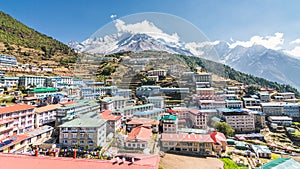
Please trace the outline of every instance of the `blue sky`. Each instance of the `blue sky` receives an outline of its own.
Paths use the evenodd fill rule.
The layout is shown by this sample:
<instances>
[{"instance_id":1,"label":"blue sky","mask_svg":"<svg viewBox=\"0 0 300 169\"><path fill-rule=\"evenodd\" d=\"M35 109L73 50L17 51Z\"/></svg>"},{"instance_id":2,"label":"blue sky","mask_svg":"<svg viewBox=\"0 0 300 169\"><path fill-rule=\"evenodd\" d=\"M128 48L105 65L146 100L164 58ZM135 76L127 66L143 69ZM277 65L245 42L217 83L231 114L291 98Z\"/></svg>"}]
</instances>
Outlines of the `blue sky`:
<instances>
[{"instance_id":1,"label":"blue sky","mask_svg":"<svg viewBox=\"0 0 300 169\"><path fill-rule=\"evenodd\" d=\"M196 25L210 40L224 40L229 41L230 37L236 40L244 41L249 40L252 36L257 35L262 36L273 35L277 32L283 33L285 41L291 41L300 38L300 14L298 9L300 5L300 1L294 0L287 1L279 0L205 0L162 0L153 0L149 1L133 0L111 0L107 1L91 0L0 0L0 9L14 17L18 20L42 33L46 34L65 43L71 40L82 41L87 38L100 28L111 21L110 15L115 14L119 17L122 17L131 14L143 12L160 12L167 13L181 17Z\"/></svg>"}]
</instances>

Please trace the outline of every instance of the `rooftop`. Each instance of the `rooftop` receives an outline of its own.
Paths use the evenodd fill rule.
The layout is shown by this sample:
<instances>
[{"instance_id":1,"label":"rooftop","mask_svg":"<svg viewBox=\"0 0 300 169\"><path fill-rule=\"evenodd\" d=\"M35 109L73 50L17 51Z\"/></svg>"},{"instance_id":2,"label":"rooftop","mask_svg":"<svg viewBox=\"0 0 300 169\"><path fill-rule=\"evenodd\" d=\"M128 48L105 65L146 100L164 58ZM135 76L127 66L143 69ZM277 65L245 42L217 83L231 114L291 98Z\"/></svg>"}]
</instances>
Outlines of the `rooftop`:
<instances>
[{"instance_id":1,"label":"rooftop","mask_svg":"<svg viewBox=\"0 0 300 169\"><path fill-rule=\"evenodd\" d=\"M100 116L102 119L112 121L116 121L122 118L122 116L113 115L111 110L106 110L102 112Z\"/></svg>"},{"instance_id":2,"label":"rooftop","mask_svg":"<svg viewBox=\"0 0 300 169\"><path fill-rule=\"evenodd\" d=\"M179 118L177 116L171 115L166 115L162 117L161 120L176 120Z\"/></svg>"},{"instance_id":3,"label":"rooftop","mask_svg":"<svg viewBox=\"0 0 300 169\"><path fill-rule=\"evenodd\" d=\"M140 112L135 112L132 114L138 116L141 115L149 115L161 112L164 112L164 109L156 108L152 108L154 109Z\"/></svg>"},{"instance_id":4,"label":"rooftop","mask_svg":"<svg viewBox=\"0 0 300 169\"><path fill-rule=\"evenodd\" d=\"M243 98L244 101L257 101L257 99L253 98Z\"/></svg>"},{"instance_id":5,"label":"rooftop","mask_svg":"<svg viewBox=\"0 0 300 169\"><path fill-rule=\"evenodd\" d=\"M13 112L22 111L32 109L36 108L35 107L27 104L12 104L12 105L4 107L0 107L0 114L8 113Z\"/></svg>"},{"instance_id":6,"label":"rooftop","mask_svg":"<svg viewBox=\"0 0 300 169\"><path fill-rule=\"evenodd\" d=\"M291 158L279 158L263 165L261 168L268 169L299 169L300 167L300 163Z\"/></svg>"},{"instance_id":7,"label":"rooftop","mask_svg":"<svg viewBox=\"0 0 300 169\"><path fill-rule=\"evenodd\" d=\"M28 169L51 169L55 168L74 169L78 169L87 168L94 169L98 168L105 169L157 169L159 164L160 159L158 155L147 155L133 154L132 156L137 160L133 163L126 161L122 164L120 159L119 162L115 162L116 159L110 160L94 160L80 159L66 158L62 157L56 158L43 156L35 157L23 155L6 154L0 153L0 163L2 168L17 169L17 168Z\"/></svg>"},{"instance_id":8,"label":"rooftop","mask_svg":"<svg viewBox=\"0 0 300 169\"><path fill-rule=\"evenodd\" d=\"M136 140L140 140L150 142L150 141L152 134L152 130L151 128L147 128L142 126L138 126L138 127L131 129L133 130L129 133L127 139L126 137L126 141Z\"/></svg>"},{"instance_id":9,"label":"rooftop","mask_svg":"<svg viewBox=\"0 0 300 169\"><path fill-rule=\"evenodd\" d=\"M35 112L38 113L49 111L54 110L61 106L60 104L50 104L52 105L42 106L44 107L39 107L35 109Z\"/></svg>"},{"instance_id":10,"label":"rooftop","mask_svg":"<svg viewBox=\"0 0 300 169\"><path fill-rule=\"evenodd\" d=\"M57 89L52 87L48 87L44 88L34 88L34 89L29 91L29 92L38 93L53 92L57 92Z\"/></svg>"},{"instance_id":11,"label":"rooftop","mask_svg":"<svg viewBox=\"0 0 300 169\"><path fill-rule=\"evenodd\" d=\"M64 123L58 127L99 127L106 123L106 120L100 119L100 118L97 113L89 113L87 114L72 120ZM99 118L96 118L97 117Z\"/></svg>"},{"instance_id":12,"label":"rooftop","mask_svg":"<svg viewBox=\"0 0 300 169\"><path fill-rule=\"evenodd\" d=\"M127 99L122 96L116 96L114 97L106 97L101 100L103 102L112 103L110 102L117 101L125 100Z\"/></svg>"},{"instance_id":13,"label":"rooftop","mask_svg":"<svg viewBox=\"0 0 300 169\"><path fill-rule=\"evenodd\" d=\"M254 150L255 153L264 153L271 154L271 153L270 149L266 146L254 145L253 144L251 145L253 150Z\"/></svg>"},{"instance_id":14,"label":"rooftop","mask_svg":"<svg viewBox=\"0 0 300 169\"><path fill-rule=\"evenodd\" d=\"M187 128L178 128L178 132L181 133L187 133L202 134L206 134L209 132L207 130L201 129Z\"/></svg>"},{"instance_id":15,"label":"rooftop","mask_svg":"<svg viewBox=\"0 0 300 169\"><path fill-rule=\"evenodd\" d=\"M220 132L211 132L210 135L214 142L215 143L223 144L222 143L222 142L226 142L226 138L224 134Z\"/></svg>"},{"instance_id":16,"label":"rooftop","mask_svg":"<svg viewBox=\"0 0 300 169\"><path fill-rule=\"evenodd\" d=\"M209 134L198 134L178 133L179 134L171 133L162 133L161 136L161 141L172 141L183 142L181 141L188 142L209 142L213 143L214 142L210 136Z\"/></svg>"},{"instance_id":17,"label":"rooftop","mask_svg":"<svg viewBox=\"0 0 300 169\"><path fill-rule=\"evenodd\" d=\"M158 122L160 121L146 118L140 118L134 117L130 119L131 120L125 123L128 124L138 124L147 125L152 124L150 125L154 124L158 125L160 123Z\"/></svg>"},{"instance_id":18,"label":"rooftop","mask_svg":"<svg viewBox=\"0 0 300 169\"><path fill-rule=\"evenodd\" d=\"M287 116L269 116L268 118L271 120L288 120L292 121L292 118L291 118Z\"/></svg>"},{"instance_id":19,"label":"rooftop","mask_svg":"<svg viewBox=\"0 0 300 169\"><path fill-rule=\"evenodd\" d=\"M130 106L126 106L126 107L115 110L113 111L119 111L117 112L122 111L123 111L135 109L146 107L150 106L154 106L154 104L144 104L142 105Z\"/></svg>"}]
</instances>

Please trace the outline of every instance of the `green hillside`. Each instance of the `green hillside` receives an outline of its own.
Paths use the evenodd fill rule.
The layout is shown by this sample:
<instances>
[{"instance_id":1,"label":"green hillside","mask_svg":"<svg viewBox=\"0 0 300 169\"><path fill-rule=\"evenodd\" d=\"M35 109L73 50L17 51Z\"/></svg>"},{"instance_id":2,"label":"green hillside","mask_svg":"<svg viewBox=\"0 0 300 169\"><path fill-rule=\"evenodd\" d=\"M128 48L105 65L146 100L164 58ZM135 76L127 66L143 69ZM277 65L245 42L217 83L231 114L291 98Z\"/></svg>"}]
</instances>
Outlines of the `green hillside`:
<instances>
[{"instance_id":1,"label":"green hillside","mask_svg":"<svg viewBox=\"0 0 300 169\"><path fill-rule=\"evenodd\" d=\"M198 66L200 66L209 72L211 72L223 77L224 77L241 82L247 85L258 85L262 87L266 87L274 89L281 92L291 92L295 93L296 97L300 97L300 95L299 91L295 88L289 85L283 84L278 84L280 83L270 81L263 78L256 77L252 75L244 73L237 71L230 67L219 63L203 59L198 57L188 56L179 56L184 59L187 64L193 69Z\"/></svg>"},{"instance_id":2,"label":"green hillside","mask_svg":"<svg viewBox=\"0 0 300 169\"><path fill-rule=\"evenodd\" d=\"M52 38L38 32L30 28L8 15L0 11L0 40L6 47L0 51L1 53L5 53L12 54L11 50L12 51L17 50L13 54L18 53L15 55L31 55L31 53L26 53L26 51L21 51L21 49L15 49L20 47L25 48L34 49L42 52L36 55L41 55L44 59L49 58L49 59L53 56L63 56L61 55L70 56L76 56L75 52L66 45Z\"/></svg>"}]
</instances>

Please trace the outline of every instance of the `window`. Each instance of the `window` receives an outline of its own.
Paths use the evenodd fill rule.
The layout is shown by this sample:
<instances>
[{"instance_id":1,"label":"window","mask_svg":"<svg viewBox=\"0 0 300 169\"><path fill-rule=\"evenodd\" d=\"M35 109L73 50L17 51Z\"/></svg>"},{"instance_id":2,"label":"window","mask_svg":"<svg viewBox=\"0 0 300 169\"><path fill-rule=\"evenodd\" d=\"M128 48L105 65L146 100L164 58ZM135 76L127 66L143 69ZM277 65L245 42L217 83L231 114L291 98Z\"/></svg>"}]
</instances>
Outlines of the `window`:
<instances>
[{"instance_id":1,"label":"window","mask_svg":"<svg viewBox=\"0 0 300 169\"><path fill-rule=\"evenodd\" d=\"M84 144L85 142L86 141L82 140L81 139L80 144Z\"/></svg>"},{"instance_id":2,"label":"window","mask_svg":"<svg viewBox=\"0 0 300 169\"><path fill-rule=\"evenodd\" d=\"M72 138L77 138L77 133L72 133Z\"/></svg>"},{"instance_id":3,"label":"window","mask_svg":"<svg viewBox=\"0 0 300 169\"><path fill-rule=\"evenodd\" d=\"M63 140L63 144L68 144L68 141L67 140Z\"/></svg>"},{"instance_id":4,"label":"window","mask_svg":"<svg viewBox=\"0 0 300 169\"><path fill-rule=\"evenodd\" d=\"M93 138L94 135L93 134L89 134L89 138Z\"/></svg>"},{"instance_id":5,"label":"window","mask_svg":"<svg viewBox=\"0 0 300 169\"><path fill-rule=\"evenodd\" d=\"M80 133L80 138L84 138L84 133Z\"/></svg>"},{"instance_id":6,"label":"window","mask_svg":"<svg viewBox=\"0 0 300 169\"><path fill-rule=\"evenodd\" d=\"M63 138L68 138L68 134L66 133L64 133L63 136Z\"/></svg>"},{"instance_id":7,"label":"window","mask_svg":"<svg viewBox=\"0 0 300 169\"><path fill-rule=\"evenodd\" d=\"M88 144L93 144L93 142L94 141L90 140L89 139Z\"/></svg>"},{"instance_id":8,"label":"window","mask_svg":"<svg viewBox=\"0 0 300 169\"><path fill-rule=\"evenodd\" d=\"M76 140L72 140L72 144L74 145L78 142Z\"/></svg>"}]
</instances>

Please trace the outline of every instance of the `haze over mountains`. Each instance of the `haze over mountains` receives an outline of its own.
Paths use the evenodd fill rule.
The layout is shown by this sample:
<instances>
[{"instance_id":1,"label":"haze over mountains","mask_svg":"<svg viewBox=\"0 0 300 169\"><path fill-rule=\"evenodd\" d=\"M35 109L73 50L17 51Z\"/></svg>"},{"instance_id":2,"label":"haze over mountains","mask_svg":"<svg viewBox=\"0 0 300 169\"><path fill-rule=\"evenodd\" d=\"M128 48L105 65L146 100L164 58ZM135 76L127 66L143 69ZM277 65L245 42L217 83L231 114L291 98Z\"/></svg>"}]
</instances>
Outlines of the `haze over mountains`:
<instances>
[{"instance_id":1,"label":"haze over mountains","mask_svg":"<svg viewBox=\"0 0 300 169\"><path fill-rule=\"evenodd\" d=\"M144 22L127 25L122 21L116 21L115 24L117 30L116 34L107 35L103 37L92 37L87 39L80 43L72 40L69 44L70 47L81 52L109 54L111 53L127 51L132 51L137 52L146 50L163 51L185 55L191 55L200 57L226 64L237 70L273 81L281 83L289 84L300 90L300 79L297 73L300 72L300 59L294 56L289 55L291 52L282 49L278 50L283 41L281 33L277 33L273 36L265 38L255 36L248 42L244 42L238 41L234 42L216 41L212 42L208 41L198 42L186 42L180 41L180 37L176 34L168 34L156 27L155 24L145 20ZM145 30L140 29L141 26L145 27ZM134 27L135 25L138 29Z\"/></svg>"}]
</instances>

